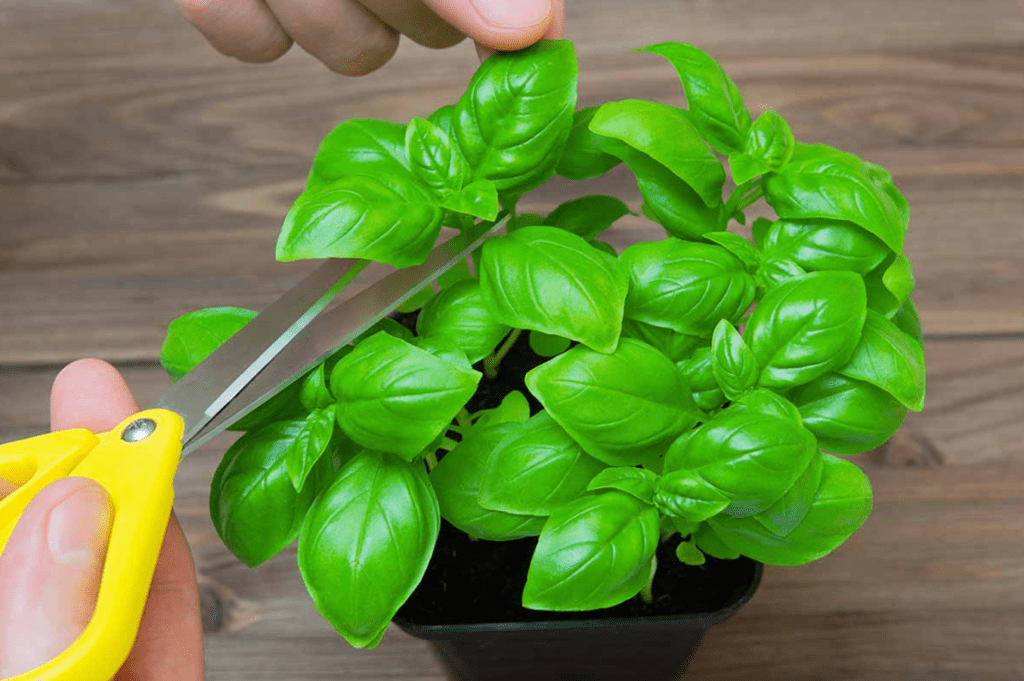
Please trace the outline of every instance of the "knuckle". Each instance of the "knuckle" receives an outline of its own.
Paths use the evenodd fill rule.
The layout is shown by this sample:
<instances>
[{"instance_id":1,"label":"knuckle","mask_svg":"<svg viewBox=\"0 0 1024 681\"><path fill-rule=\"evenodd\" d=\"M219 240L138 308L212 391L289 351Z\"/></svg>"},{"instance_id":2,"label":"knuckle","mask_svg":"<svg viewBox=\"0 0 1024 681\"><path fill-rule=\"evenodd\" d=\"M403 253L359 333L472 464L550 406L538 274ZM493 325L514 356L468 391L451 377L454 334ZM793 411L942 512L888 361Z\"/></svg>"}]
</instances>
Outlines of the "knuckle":
<instances>
[{"instance_id":1,"label":"knuckle","mask_svg":"<svg viewBox=\"0 0 1024 681\"><path fill-rule=\"evenodd\" d=\"M399 35L395 30L383 28L379 34L351 44L339 58L330 60L327 65L331 70L344 75L353 77L364 76L380 68L392 58L397 50L399 43Z\"/></svg>"}]
</instances>

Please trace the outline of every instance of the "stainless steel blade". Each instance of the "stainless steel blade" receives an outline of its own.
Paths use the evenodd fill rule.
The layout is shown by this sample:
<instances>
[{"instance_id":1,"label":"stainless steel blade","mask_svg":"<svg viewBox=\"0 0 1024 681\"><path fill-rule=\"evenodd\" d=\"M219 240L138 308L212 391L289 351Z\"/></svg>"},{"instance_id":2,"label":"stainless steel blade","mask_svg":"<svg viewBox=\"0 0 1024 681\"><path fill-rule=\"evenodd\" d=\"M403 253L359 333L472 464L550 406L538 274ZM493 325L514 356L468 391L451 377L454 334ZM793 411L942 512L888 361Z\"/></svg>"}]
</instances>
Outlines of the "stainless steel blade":
<instances>
[{"instance_id":1,"label":"stainless steel blade","mask_svg":"<svg viewBox=\"0 0 1024 681\"><path fill-rule=\"evenodd\" d=\"M229 404L205 424L201 431L184 440L183 457L208 441L232 423L245 416L318 363L343 346L349 344L373 325L458 262L470 255L499 224L482 223L437 246L424 263L418 266L398 270L334 308L322 314L294 336L284 349L243 387Z\"/></svg>"}]
</instances>

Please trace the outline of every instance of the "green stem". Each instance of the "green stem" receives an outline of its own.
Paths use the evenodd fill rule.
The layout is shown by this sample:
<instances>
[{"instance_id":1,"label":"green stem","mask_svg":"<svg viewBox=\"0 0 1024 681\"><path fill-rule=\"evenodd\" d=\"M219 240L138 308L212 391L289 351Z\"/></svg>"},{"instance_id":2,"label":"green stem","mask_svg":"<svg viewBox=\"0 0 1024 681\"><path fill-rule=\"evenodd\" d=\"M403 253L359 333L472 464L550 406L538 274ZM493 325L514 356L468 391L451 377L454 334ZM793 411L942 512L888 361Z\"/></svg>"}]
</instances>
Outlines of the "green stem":
<instances>
[{"instance_id":1,"label":"green stem","mask_svg":"<svg viewBox=\"0 0 1024 681\"><path fill-rule=\"evenodd\" d=\"M463 407L456 416L456 420L460 428L460 435L468 430L472 424L472 415Z\"/></svg>"},{"instance_id":2,"label":"green stem","mask_svg":"<svg viewBox=\"0 0 1024 681\"><path fill-rule=\"evenodd\" d=\"M761 177L757 177L736 187L726 202L725 209L725 218L728 222L738 212L743 210L753 204L763 196L763 185Z\"/></svg>"},{"instance_id":3,"label":"green stem","mask_svg":"<svg viewBox=\"0 0 1024 681\"><path fill-rule=\"evenodd\" d=\"M504 342L496 351L484 359L484 374L489 379L494 379L501 362L515 343L523 329L513 329Z\"/></svg>"},{"instance_id":4,"label":"green stem","mask_svg":"<svg viewBox=\"0 0 1024 681\"><path fill-rule=\"evenodd\" d=\"M448 437L442 438L441 448L442 448L450 452L458 443L454 440Z\"/></svg>"},{"instance_id":5,"label":"green stem","mask_svg":"<svg viewBox=\"0 0 1024 681\"><path fill-rule=\"evenodd\" d=\"M425 461L427 466L428 474L437 465L438 461L437 462L436 452L431 452L426 456Z\"/></svg>"},{"instance_id":6,"label":"green stem","mask_svg":"<svg viewBox=\"0 0 1024 681\"><path fill-rule=\"evenodd\" d=\"M650 576L646 585L640 592L641 597L645 603L650 604L654 602L653 589L653 583L657 568L657 560L656 556L652 556Z\"/></svg>"}]
</instances>

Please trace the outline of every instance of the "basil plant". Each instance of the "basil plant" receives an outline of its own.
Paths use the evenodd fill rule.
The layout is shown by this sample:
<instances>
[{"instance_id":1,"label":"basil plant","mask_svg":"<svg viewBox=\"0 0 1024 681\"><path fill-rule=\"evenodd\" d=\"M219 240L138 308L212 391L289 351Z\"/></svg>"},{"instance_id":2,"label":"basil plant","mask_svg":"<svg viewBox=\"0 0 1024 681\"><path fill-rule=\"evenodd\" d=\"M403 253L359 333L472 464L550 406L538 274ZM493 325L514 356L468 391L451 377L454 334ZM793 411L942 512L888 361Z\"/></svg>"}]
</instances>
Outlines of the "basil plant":
<instances>
[{"instance_id":1,"label":"basil plant","mask_svg":"<svg viewBox=\"0 0 1024 681\"><path fill-rule=\"evenodd\" d=\"M471 258L407 303L404 312L416 312L415 332L388 318L233 426L245 433L227 450L212 482L209 511L222 540L241 561L255 567L298 539L297 565L319 611L353 647L375 647L395 613L423 577L443 520L479 540L502 541L538 537L521 602L526 608L555 611L600 609L650 594L658 542L682 534L676 556L689 565L744 555L770 565L800 565L830 554L866 521L873 503L870 483L861 469L843 457L876 448L896 432L907 412L924 406L925 370L910 262L902 253L909 206L885 169L830 146L797 143L785 119L772 110L753 118L735 85L715 60L690 44L666 43L640 48L665 58L678 72L688 108L632 98L576 110L577 67L572 43L558 39L485 60L458 101L405 124L369 119L344 121L322 141L304 189L286 216L277 246L278 260L347 256L404 268L423 262L445 226L459 230L510 212L507 234L492 237ZM664 239L631 245L619 254L599 237L618 219L637 214L616 197L580 193L545 215L516 211L522 197L556 175L584 182L621 164L636 177L644 216L664 229ZM238 308L212 308L172 321L162 353L163 365L176 380L256 314ZM466 406L523 333L540 360L524 377L531 397L511 389L497 407L472 412ZM729 229L746 223L745 211L763 199L776 217L751 221L752 241Z\"/></svg>"}]
</instances>

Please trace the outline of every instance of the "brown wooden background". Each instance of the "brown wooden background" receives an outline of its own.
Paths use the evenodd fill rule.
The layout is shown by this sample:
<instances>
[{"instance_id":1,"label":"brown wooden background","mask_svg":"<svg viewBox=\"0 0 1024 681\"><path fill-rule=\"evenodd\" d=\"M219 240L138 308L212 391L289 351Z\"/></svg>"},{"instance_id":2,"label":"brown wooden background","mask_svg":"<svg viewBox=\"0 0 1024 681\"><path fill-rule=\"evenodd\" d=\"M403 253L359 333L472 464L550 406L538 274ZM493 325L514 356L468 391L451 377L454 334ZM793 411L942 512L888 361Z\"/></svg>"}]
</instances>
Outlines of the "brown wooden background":
<instances>
[{"instance_id":1,"label":"brown wooden background","mask_svg":"<svg viewBox=\"0 0 1024 681\"><path fill-rule=\"evenodd\" d=\"M891 168L913 209L907 251L915 263L929 372L927 409L912 416L888 448L858 458L876 486L876 512L861 532L827 559L801 568L769 568L759 593L734 619L714 629L691 665L692 677L719 680L802 679L997 680L1024 679L1024 219L1024 3L1012 0L644 0L569 0L568 34L579 48L581 105L638 96L683 103L675 72L654 55L628 54L631 47L666 40L693 41L723 60L754 112L774 107L790 120L799 140L839 145ZM383 71L352 81L329 72L297 49L272 66L248 66L220 57L178 15L170 0L6 0L0 4L0 442L39 433L46 427L48 386L61 366L74 358L99 355L121 367L144 405L168 384L156 361L165 325L182 312L220 303L260 308L310 268L308 264L276 264L273 247L282 217L300 188L319 139L344 118L372 116L404 121L456 99L477 64L469 42L440 53L406 43ZM177 506L197 557L207 610L207 661L210 680L436 681L444 677L425 645L394 629L375 653L353 651L318 616L303 589L291 550L253 571L242 566L220 545L207 516L207 483L227 438L182 465ZM619 171L581 188L562 181L527 201L543 210L577 193L616 192L637 208L639 195L627 174ZM619 247L642 232L642 221L624 220L612 233Z\"/></svg>"}]
</instances>

